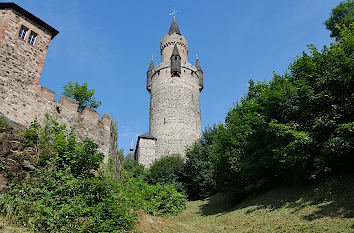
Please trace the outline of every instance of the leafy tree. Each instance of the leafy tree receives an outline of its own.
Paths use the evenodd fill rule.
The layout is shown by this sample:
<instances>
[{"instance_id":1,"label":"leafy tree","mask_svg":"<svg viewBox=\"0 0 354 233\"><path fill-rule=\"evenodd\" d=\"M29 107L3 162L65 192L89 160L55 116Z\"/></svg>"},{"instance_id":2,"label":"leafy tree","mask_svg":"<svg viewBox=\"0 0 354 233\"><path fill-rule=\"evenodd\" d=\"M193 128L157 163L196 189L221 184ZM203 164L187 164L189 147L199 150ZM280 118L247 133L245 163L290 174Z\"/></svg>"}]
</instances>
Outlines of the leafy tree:
<instances>
[{"instance_id":1,"label":"leafy tree","mask_svg":"<svg viewBox=\"0 0 354 233\"><path fill-rule=\"evenodd\" d=\"M326 28L331 31L331 37L335 37L337 40L340 36L340 28L344 25L349 28L350 24L354 22L354 1L352 0L348 0L342 2L336 7L331 11L330 18L325 21Z\"/></svg>"},{"instance_id":2,"label":"leafy tree","mask_svg":"<svg viewBox=\"0 0 354 233\"><path fill-rule=\"evenodd\" d=\"M213 164L210 157L210 146L203 140L201 140L188 150L186 155L187 159L184 168L183 179L184 187L189 199L196 199L208 197L216 192L216 184L214 174ZM206 133L204 131L204 139Z\"/></svg>"},{"instance_id":3,"label":"leafy tree","mask_svg":"<svg viewBox=\"0 0 354 233\"><path fill-rule=\"evenodd\" d=\"M354 68L354 22L348 27L343 27L337 41L333 41L330 47L325 46L320 52L314 45L309 45L309 53L304 53L289 65L289 73L281 75L275 73L273 79L267 83L250 81L248 93L230 109L226 116L224 124L215 125L204 132L201 141L188 151L185 169L184 185L190 198L200 198L225 189L236 189L240 192L248 192L264 186L282 183L308 182L346 170L350 171L353 163L354 143L354 132L353 128L354 116L354 82L353 78Z\"/></svg>"},{"instance_id":4,"label":"leafy tree","mask_svg":"<svg viewBox=\"0 0 354 233\"><path fill-rule=\"evenodd\" d=\"M87 84L88 83L84 83L81 85L76 82L70 81L65 85L63 86L64 90L63 95L72 98L78 102L79 106L79 110L81 111L83 110L85 106L89 107L93 109L97 109L101 104L101 101L96 101L94 97L93 98L94 93L94 89L88 89Z\"/></svg>"}]
</instances>

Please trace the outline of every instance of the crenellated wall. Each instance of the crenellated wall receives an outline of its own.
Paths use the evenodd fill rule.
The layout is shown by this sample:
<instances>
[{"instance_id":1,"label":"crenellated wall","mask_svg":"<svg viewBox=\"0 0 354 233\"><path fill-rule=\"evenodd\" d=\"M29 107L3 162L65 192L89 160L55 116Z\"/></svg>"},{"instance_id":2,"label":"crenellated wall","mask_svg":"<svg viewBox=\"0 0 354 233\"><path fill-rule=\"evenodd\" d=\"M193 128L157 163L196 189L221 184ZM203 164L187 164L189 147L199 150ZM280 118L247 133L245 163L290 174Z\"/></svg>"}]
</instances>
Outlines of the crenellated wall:
<instances>
[{"instance_id":1,"label":"crenellated wall","mask_svg":"<svg viewBox=\"0 0 354 233\"><path fill-rule=\"evenodd\" d=\"M54 101L55 92L47 88L40 85L36 86L28 86L19 82L12 78L0 76L0 113L1 113L8 118L24 126L29 126L34 119L36 118L40 120L44 118L46 112L47 113L51 114L58 122L66 124L69 128L73 126L79 138L83 138L88 137L94 140L98 145L100 151L104 153L105 157L105 162L107 162L111 151L114 138L112 127L112 121L110 117L105 115L99 120L99 114L95 110L85 107L82 112L78 112L78 105L76 101L64 96L61 97L59 102Z\"/></svg>"}]
</instances>

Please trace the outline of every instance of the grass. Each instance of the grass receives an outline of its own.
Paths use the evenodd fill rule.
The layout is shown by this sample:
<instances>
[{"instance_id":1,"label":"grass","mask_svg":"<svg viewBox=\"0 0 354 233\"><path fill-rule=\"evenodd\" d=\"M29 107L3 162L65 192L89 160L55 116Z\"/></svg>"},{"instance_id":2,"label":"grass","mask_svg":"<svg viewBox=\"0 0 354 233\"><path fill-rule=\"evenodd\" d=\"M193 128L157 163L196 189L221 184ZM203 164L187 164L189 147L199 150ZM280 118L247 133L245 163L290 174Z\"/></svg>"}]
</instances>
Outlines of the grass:
<instances>
[{"instance_id":1,"label":"grass","mask_svg":"<svg viewBox=\"0 0 354 233\"><path fill-rule=\"evenodd\" d=\"M0 232L3 233L26 233L31 232L27 230L27 229L19 227L14 226L10 224L9 223L7 219L0 216Z\"/></svg>"},{"instance_id":2,"label":"grass","mask_svg":"<svg viewBox=\"0 0 354 233\"><path fill-rule=\"evenodd\" d=\"M154 217L143 214L140 215L140 222L137 230L144 232L218 232L334 232L354 232L354 176L347 177L335 178L325 181L318 185L285 187L279 187L266 192L251 195L243 200L238 200L233 191L218 194L205 200L188 202L186 210L178 216L158 217Z\"/></svg>"}]
</instances>

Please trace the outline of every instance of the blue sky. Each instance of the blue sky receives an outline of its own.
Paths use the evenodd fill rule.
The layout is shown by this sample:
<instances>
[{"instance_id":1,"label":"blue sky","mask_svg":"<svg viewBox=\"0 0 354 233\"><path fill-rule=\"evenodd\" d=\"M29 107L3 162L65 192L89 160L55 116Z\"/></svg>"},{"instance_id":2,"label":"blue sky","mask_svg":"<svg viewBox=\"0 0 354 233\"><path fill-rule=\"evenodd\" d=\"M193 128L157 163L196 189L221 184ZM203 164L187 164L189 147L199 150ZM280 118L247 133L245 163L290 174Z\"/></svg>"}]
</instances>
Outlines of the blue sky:
<instances>
[{"instance_id":1,"label":"blue sky","mask_svg":"<svg viewBox=\"0 0 354 233\"><path fill-rule=\"evenodd\" d=\"M15 2L60 31L50 44L40 83L59 94L62 92L62 86L69 81L88 82L89 87L96 90L95 97L103 102L97 111L101 114L110 112L119 123L119 147L124 149L127 155L132 137L135 145L136 136L147 132L149 127L149 94L146 88L146 73L152 54L154 55L155 65L160 62L159 42L168 31L172 18L168 15L174 8L178 11L176 20L181 32L189 42L189 62L195 65L195 56L198 55L204 74L204 88L201 95L202 128L214 123L223 122L226 113L236 100L241 98L247 91L249 79L270 80L274 71L278 73L285 73L290 62L306 49L306 45L312 43L319 47L330 44L329 32L322 23L329 17L330 10L341 2L337 0L250 0L239 1L235 0L203 1L179 0L128 1L112 0L99 1L87 0L23 0Z\"/></svg>"}]
</instances>

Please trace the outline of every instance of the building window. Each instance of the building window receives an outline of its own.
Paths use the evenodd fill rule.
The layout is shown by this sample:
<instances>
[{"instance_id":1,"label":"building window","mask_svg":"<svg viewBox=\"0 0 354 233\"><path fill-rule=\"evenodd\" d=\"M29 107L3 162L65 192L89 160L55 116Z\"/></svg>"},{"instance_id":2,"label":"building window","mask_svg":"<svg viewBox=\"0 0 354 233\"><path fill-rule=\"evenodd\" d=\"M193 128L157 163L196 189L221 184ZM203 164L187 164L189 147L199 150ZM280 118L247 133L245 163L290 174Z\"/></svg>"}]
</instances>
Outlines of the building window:
<instances>
[{"instance_id":1,"label":"building window","mask_svg":"<svg viewBox=\"0 0 354 233\"><path fill-rule=\"evenodd\" d=\"M32 31L31 31L30 35L28 39L28 43L31 43L29 44L34 45L36 41L37 35L37 34Z\"/></svg>"},{"instance_id":2,"label":"building window","mask_svg":"<svg viewBox=\"0 0 354 233\"><path fill-rule=\"evenodd\" d=\"M28 31L28 27L27 29L25 26L21 26L19 33L19 35L18 36L23 39L25 39L26 35Z\"/></svg>"}]
</instances>

